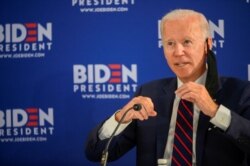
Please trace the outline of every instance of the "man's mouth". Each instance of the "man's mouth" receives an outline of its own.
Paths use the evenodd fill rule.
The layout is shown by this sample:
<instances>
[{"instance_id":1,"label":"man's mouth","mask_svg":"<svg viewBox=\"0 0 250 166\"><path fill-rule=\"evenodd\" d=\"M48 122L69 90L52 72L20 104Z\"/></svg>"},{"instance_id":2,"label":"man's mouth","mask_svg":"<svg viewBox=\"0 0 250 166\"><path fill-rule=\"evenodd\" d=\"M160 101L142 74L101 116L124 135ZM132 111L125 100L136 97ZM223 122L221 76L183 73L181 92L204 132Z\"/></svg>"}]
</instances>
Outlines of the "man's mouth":
<instances>
[{"instance_id":1,"label":"man's mouth","mask_svg":"<svg viewBox=\"0 0 250 166\"><path fill-rule=\"evenodd\" d=\"M190 63L186 62L182 62L180 63L175 63L174 65L178 67L183 67L187 65L188 64Z\"/></svg>"}]
</instances>

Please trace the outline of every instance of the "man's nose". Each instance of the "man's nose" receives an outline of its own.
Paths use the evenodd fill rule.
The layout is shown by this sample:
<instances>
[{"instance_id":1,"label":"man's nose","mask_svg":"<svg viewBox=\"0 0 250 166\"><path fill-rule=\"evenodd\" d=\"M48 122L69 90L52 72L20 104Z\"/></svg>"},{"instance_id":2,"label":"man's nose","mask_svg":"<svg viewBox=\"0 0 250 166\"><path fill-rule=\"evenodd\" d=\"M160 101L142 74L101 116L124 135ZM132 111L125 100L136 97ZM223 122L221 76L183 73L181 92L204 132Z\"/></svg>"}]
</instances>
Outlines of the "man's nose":
<instances>
[{"instance_id":1,"label":"man's nose","mask_svg":"<svg viewBox=\"0 0 250 166\"><path fill-rule=\"evenodd\" d=\"M184 48L182 44L181 43L177 43L174 50L174 55L177 56L182 56L184 53Z\"/></svg>"}]
</instances>

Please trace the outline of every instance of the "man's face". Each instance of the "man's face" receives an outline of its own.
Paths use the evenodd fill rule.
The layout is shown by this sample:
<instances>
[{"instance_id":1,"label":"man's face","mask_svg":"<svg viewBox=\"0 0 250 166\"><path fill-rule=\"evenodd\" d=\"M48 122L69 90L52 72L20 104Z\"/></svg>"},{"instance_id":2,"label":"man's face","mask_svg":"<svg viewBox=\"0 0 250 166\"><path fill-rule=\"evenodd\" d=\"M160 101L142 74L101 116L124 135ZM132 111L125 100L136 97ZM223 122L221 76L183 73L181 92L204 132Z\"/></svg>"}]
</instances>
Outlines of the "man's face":
<instances>
[{"instance_id":1,"label":"man's face","mask_svg":"<svg viewBox=\"0 0 250 166\"><path fill-rule=\"evenodd\" d=\"M162 35L163 41L163 46L165 57L171 70L175 73L177 77L181 79L182 82L194 81L202 75L206 68L205 61L206 61L205 48L205 40L202 32L197 20L193 17L189 17L184 19L167 21L163 25L165 30Z\"/></svg>"}]
</instances>

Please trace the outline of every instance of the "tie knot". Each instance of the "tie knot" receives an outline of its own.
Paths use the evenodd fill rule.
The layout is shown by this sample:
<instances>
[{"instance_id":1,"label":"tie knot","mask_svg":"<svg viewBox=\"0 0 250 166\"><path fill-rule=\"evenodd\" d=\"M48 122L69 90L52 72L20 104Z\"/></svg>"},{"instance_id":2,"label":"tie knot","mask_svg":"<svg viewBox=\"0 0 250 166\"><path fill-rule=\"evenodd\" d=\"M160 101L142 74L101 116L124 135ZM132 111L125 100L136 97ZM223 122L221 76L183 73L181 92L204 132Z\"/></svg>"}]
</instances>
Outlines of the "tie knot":
<instances>
[{"instance_id":1,"label":"tie knot","mask_svg":"<svg viewBox=\"0 0 250 166\"><path fill-rule=\"evenodd\" d=\"M182 102L186 104L187 105L191 106L193 103L187 100L183 99L181 99L180 102Z\"/></svg>"}]
</instances>

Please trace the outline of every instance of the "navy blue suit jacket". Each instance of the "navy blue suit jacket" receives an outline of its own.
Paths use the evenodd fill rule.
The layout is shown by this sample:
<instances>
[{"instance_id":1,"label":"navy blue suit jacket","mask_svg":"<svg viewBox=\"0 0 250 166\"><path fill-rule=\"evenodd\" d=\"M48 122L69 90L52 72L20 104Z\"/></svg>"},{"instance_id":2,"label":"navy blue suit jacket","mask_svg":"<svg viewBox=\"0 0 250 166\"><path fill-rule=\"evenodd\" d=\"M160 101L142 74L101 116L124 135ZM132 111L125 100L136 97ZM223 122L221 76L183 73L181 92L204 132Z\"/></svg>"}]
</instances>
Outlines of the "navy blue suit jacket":
<instances>
[{"instance_id":1,"label":"navy blue suit jacket","mask_svg":"<svg viewBox=\"0 0 250 166\"><path fill-rule=\"evenodd\" d=\"M232 119L229 128L224 132L209 122L210 118L201 112L199 119L197 132L196 151L197 165L200 166L225 166L247 165L247 157L249 160L250 152L250 83L246 81L242 81L232 78L220 78L220 87L215 96L216 102L225 106L231 110ZM137 161L136 162L138 166L152 166L157 165L157 159L163 157L168 135L169 126L172 112L173 103L175 95L174 92L177 87L177 82L176 78L170 78L151 82L140 87L135 95L138 96L147 96L151 98L154 104L157 116L144 121L135 120L120 134L113 139L109 149L109 162L117 159L135 146L136 146ZM90 133L86 146L85 153L88 159L94 161L100 161L102 152L108 139L102 140L98 139L98 131L101 125L97 127Z\"/></svg>"}]
</instances>

